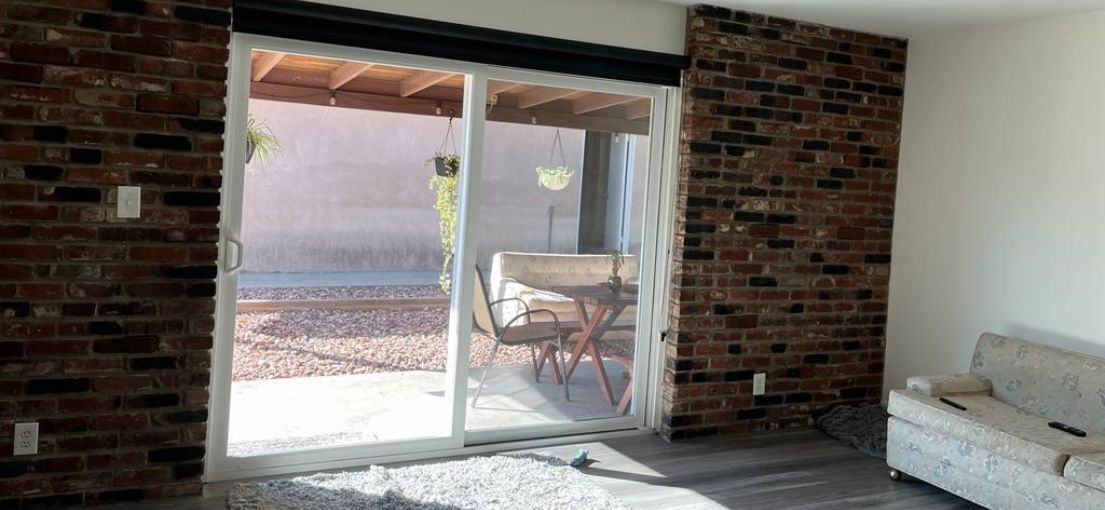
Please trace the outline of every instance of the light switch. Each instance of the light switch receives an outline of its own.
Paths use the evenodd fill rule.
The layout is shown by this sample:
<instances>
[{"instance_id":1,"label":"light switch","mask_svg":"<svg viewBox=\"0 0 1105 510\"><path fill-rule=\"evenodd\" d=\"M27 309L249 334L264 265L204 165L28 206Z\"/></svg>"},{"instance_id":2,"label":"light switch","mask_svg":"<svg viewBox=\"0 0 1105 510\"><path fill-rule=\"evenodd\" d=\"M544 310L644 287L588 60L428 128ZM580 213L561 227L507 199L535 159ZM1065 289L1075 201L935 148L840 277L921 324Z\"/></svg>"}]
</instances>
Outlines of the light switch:
<instances>
[{"instance_id":1,"label":"light switch","mask_svg":"<svg viewBox=\"0 0 1105 510\"><path fill-rule=\"evenodd\" d=\"M122 218L136 218L140 217L141 196L141 188L137 186L119 186L117 190L117 217Z\"/></svg>"}]
</instances>

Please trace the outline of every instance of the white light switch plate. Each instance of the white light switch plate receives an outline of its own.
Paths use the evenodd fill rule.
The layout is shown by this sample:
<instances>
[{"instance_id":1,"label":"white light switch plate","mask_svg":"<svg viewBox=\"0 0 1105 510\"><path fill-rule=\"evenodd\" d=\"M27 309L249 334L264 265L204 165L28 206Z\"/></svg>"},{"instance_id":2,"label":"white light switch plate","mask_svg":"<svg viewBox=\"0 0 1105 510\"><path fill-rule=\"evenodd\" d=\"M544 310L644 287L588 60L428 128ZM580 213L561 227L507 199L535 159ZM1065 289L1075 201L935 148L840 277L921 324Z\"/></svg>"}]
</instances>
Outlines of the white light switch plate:
<instances>
[{"instance_id":1,"label":"white light switch plate","mask_svg":"<svg viewBox=\"0 0 1105 510\"><path fill-rule=\"evenodd\" d=\"M36 421L27 423L14 423L14 442L13 455L33 455L38 453L38 436L39 424Z\"/></svg>"},{"instance_id":2,"label":"white light switch plate","mask_svg":"<svg viewBox=\"0 0 1105 510\"><path fill-rule=\"evenodd\" d=\"M140 217L141 198L141 188L137 186L119 186L117 192L117 217L122 218L136 218Z\"/></svg>"},{"instance_id":3,"label":"white light switch plate","mask_svg":"<svg viewBox=\"0 0 1105 510\"><path fill-rule=\"evenodd\" d=\"M762 395L765 393L766 377L766 373L758 373L754 374L753 381L753 395Z\"/></svg>"}]
</instances>

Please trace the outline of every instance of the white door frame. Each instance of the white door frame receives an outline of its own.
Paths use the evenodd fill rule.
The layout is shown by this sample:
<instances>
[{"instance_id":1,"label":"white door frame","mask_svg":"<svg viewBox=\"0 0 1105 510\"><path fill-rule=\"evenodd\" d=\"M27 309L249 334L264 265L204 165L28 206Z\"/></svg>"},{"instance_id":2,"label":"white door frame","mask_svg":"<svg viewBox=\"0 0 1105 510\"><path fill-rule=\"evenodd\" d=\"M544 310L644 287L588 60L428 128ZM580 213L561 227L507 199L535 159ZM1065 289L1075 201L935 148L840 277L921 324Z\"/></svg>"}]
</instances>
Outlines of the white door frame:
<instances>
[{"instance_id":1,"label":"white door frame","mask_svg":"<svg viewBox=\"0 0 1105 510\"><path fill-rule=\"evenodd\" d=\"M379 462L461 454L488 450L473 445L621 430L646 430L658 427L660 387L663 363L656 342L666 325L675 188L674 139L677 129L671 115L677 95L672 88L495 67L457 61L239 33L234 33L231 40L219 247L220 251L207 444L206 482L362 465ZM448 436L333 447L247 457L229 457L227 453L237 286L241 252L237 240L241 232L245 134L251 70L250 54L254 48L358 61L447 71L465 75L463 120L466 134L459 189L458 248L453 296L451 300L446 395L453 400L449 410L451 428ZM474 228L479 203L484 135L486 80L495 79L652 97L651 138L647 205L651 205L642 240L640 310L652 310L652 314L639 313L634 393L646 397L634 399L631 416L569 423L475 431L465 431L468 370L469 351L476 240ZM541 441L527 441L527 445L537 446Z\"/></svg>"}]
</instances>

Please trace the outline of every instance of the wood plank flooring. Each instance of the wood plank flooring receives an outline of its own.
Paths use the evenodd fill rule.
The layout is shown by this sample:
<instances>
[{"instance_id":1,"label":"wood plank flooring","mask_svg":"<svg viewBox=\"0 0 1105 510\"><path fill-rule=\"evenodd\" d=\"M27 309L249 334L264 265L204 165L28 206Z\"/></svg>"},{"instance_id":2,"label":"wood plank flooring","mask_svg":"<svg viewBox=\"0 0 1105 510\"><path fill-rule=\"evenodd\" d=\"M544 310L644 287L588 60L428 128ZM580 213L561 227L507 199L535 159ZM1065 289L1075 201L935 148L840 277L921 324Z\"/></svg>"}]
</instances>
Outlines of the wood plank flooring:
<instances>
[{"instance_id":1,"label":"wood plank flooring","mask_svg":"<svg viewBox=\"0 0 1105 510\"><path fill-rule=\"evenodd\" d=\"M894 482L888 479L886 466L882 461L868 457L814 430L796 430L737 437L709 438L667 444L656 436L639 436L599 442L533 449L569 459L579 447L587 448L593 461L583 472L635 509L704 509L719 508L787 510L819 510L864 508L893 510L912 509L941 510L981 508L920 481ZM114 510L220 510L225 508L225 492L230 483L210 484L204 497L105 506L99 508Z\"/></svg>"}]
</instances>

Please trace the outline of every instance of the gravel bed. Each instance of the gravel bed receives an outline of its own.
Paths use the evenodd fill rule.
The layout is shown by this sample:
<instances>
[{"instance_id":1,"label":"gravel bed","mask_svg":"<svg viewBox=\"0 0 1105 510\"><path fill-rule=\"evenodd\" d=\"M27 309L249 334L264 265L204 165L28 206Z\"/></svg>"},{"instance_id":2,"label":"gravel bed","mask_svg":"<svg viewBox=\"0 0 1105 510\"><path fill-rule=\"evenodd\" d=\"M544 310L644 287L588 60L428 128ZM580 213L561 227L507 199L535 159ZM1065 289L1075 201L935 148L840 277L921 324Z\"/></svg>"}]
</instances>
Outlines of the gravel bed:
<instances>
[{"instance_id":1,"label":"gravel bed","mask_svg":"<svg viewBox=\"0 0 1105 510\"><path fill-rule=\"evenodd\" d=\"M233 375L234 380L243 380L359 374L413 370L444 370L447 356L447 338L448 308L427 308L415 310L378 310L356 311L332 310L294 310L275 312L250 312L237 314ZM504 347L499 349L495 365L529 364L531 360L528 346ZM474 367L483 364L493 344L493 339L476 332L473 336L470 360Z\"/></svg>"},{"instance_id":2,"label":"gravel bed","mask_svg":"<svg viewBox=\"0 0 1105 510\"><path fill-rule=\"evenodd\" d=\"M389 310L294 310L243 312L236 316L233 380L249 380L360 374L418 370L444 371L447 357L447 331L449 312L446 307L430 307L421 309ZM309 299L373 299L447 297L436 285L418 286L375 286L276 288L239 288L238 299L265 300ZM528 346L502 346L496 357L496 365L531 364ZM474 332L470 355L471 366L483 366L493 344L493 338ZM631 357L632 340L623 339L604 342L604 355Z\"/></svg>"},{"instance_id":3,"label":"gravel bed","mask_svg":"<svg viewBox=\"0 0 1105 510\"><path fill-rule=\"evenodd\" d=\"M449 297L436 285L409 285L405 286L360 286L338 287L257 288L238 288L238 299L249 300L286 300L317 299L377 299Z\"/></svg>"}]
</instances>

